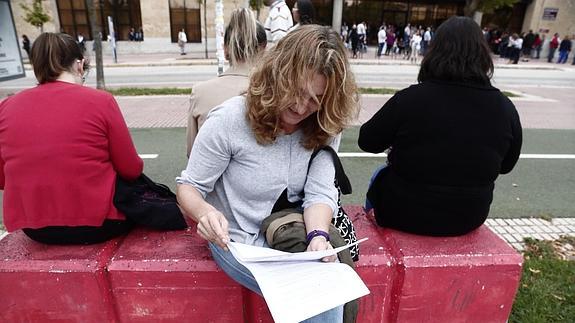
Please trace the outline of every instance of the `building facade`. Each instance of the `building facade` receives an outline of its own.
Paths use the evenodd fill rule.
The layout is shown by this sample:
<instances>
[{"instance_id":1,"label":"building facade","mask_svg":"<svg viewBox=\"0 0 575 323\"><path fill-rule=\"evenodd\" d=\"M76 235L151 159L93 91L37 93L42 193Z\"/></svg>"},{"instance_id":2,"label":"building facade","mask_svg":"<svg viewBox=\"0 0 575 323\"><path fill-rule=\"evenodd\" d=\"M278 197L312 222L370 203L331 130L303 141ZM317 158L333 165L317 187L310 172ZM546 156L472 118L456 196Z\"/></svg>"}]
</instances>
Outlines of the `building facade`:
<instances>
[{"instance_id":1,"label":"building facade","mask_svg":"<svg viewBox=\"0 0 575 323\"><path fill-rule=\"evenodd\" d=\"M113 24L114 34L117 41L117 49L119 53L139 53L180 52L177 43L177 37L179 30L184 29L187 35L188 43L187 47L189 51L202 52L207 51L211 52L215 51L215 0L93 0L95 22L101 27L103 41L110 38L109 16ZM92 36L92 30L90 26L89 0L43 0L42 4L45 12L51 17L50 21L43 26L43 31L52 32L65 32L75 37L82 35L88 42L88 49ZM32 5L33 0L12 0L11 5L17 32L20 38L25 34L33 40L42 32L24 20L25 11L21 8L20 4ZM249 0L221 0L224 4L224 21L228 21L233 9L249 5ZM259 12L263 20L268 12L265 7ZM109 43L104 41L103 46L105 50L109 47ZM131 32L137 35L135 38Z\"/></svg>"},{"instance_id":2,"label":"building facade","mask_svg":"<svg viewBox=\"0 0 575 323\"><path fill-rule=\"evenodd\" d=\"M523 31L533 30L535 32L553 34L556 32L562 37L566 35L570 35L572 40L575 35L575 0L534 0L528 7L527 6L522 28Z\"/></svg>"},{"instance_id":3,"label":"building facade","mask_svg":"<svg viewBox=\"0 0 575 323\"><path fill-rule=\"evenodd\" d=\"M114 33L117 40L117 49L119 53L163 52L178 52L177 41L177 32L182 29L186 31L189 51L212 53L215 49L215 0L93 0L93 15L95 20L102 29L102 38L106 40L110 34L108 16L113 23ZM436 27L452 15L462 15L466 0L405 0L399 1L377 0L312 0L316 9L317 23L338 26L344 23L348 25L365 21L371 30L376 30L383 22L401 27L407 24ZM552 34L557 32L561 35L575 35L575 0L519 0L513 7L500 9L494 13L482 15L481 26L514 32L533 31ZM92 40L92 31L89 23L90 14L87 0L42 0L44 11L53 19L44 25L43 31L61 31L76 36L81 35L88 40ZM19 4L32 4L33 0L12 0L11 5L19 38L26 33L33 40L40 34L40 30L24 21L22 17L26 14ZM224 21L228 21L232 10L236 8L248 6L250 2L258 2L247 0L222 0L224 7ZM259 20L263 21L267 15L267 7L263 6L258 11ZM335 7L340 6L341 21L333 22L334 12L339 11ZM376 32L372 32L367 35L371 43L376 42ZM295 0L285 0L291 8ZM110 46L106 41L104 47ZM135 40L133 32L138 36Z\"/></svg>"}]
</instances>

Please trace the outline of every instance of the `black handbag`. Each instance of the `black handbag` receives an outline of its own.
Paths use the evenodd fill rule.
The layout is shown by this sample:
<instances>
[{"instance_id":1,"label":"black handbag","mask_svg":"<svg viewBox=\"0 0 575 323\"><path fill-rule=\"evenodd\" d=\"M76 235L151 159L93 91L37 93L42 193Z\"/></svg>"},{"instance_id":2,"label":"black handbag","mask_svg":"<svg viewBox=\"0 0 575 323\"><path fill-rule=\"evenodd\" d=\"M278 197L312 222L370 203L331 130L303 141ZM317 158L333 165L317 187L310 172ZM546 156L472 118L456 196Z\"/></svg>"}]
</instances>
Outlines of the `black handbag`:
<instances>
[{"instance_id":1,"label":"black handbag","mask_svg":"<svg viewBox=\"0 0 575 323\"><path fill-rule=\"evenodd\" d=\"M139 225L159 230L182 230L188 227L184 217L177 203L176 195L165 185L156 183L144 174L141 174L138 178L132 181L127 181L118 176L116 180L115 192L113 201L116 208L130 220Z\"/></svg>"},{"instance_id":2,"label":"black handbag","mask_svg":"<svg viewBox=\"0 0 575 323\"><path fill-rule=\"evenodd\" d=\"M317 149L313 152L308 165L308 173L313 160L318 153L323 150L329 153L332 158L335 168L335 178L334 183L338 191L338 197L337 201L338 207L338 214L333 218L332 223L338 230L343 239L344 239L348 245L357 241L355 229L351 220L341 205L341 195L347 195L352 193L352 186L345 172L342 164L335 150L330 146L324 146ZM353 261L359 261L359 245L357 244L350 248L349 248Z\"/></svg>"},{"instance_id":3,"label":"black handbag","mask_svg":"<svg viewBox=\"0 0 575 323\"><path fill-rule=\"evenodd\" d=\"M308 166L308 173L313 160L321 150L328 152L332 158L335 168L335 176L334 183L338 191L338 197L337 201L338 207L338 214L332 219L332 223L346 243L349 244L356 242L357 238L353 224L351 220L341 205L341 195L352 194L352 186L343 168L343 166L335 150L330 146L324 146L317 149L312 153ZM294 208L301 208L301 201L297 202L290 202L287 198L287 189L285 189L275 203L271 213L274 213L285 209ZM355 244L353 247L349 248L353 261L359 261L359 245ZM303 192L301 196L303 199Z\"/></svg>"}]
</instances>

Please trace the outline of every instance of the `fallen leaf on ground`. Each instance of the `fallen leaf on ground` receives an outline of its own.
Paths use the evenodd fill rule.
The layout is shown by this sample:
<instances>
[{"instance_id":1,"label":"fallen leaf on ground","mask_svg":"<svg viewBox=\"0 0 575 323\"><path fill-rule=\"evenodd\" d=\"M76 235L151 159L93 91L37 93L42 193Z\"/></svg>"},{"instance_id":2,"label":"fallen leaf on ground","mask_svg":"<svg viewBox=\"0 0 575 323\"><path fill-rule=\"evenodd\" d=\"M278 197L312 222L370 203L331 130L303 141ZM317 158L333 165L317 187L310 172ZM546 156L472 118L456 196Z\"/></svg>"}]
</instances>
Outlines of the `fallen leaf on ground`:
<instances>
[{"instance_id":1,"label":"fallen leaf on ground","mask_svg":"<svg viewBox=\"0 0 575 323\"><path fill-rule=\"evenodd\" d=\"M536 269L528 268L530 272L535 273L536 274L541 272L541 271Z\"/></svg>"},{"instance_id":2,"label":"fallen leaf on ground","mask_svg":"<svg viewBox=\"0 0 575 323\"><path fill-rule=\"evenodd\" d=\"M553 294L552 295L553 297L559 300L560 300L564 301L565 299L566 298Z\"/></svg>"}]
</instances>

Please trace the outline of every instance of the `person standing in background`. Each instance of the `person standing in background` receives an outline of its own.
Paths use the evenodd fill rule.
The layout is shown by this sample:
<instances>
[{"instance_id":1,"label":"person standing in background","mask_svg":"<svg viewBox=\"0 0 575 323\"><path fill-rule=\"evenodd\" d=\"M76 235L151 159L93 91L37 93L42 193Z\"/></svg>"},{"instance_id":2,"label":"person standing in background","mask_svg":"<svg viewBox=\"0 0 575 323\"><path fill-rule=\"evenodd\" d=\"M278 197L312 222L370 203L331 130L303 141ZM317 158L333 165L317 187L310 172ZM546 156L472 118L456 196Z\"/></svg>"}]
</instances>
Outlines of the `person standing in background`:
<instances>
[{"instance_id":1,"label":"person standing in background","mask_svg":"<svg viewBox=\"0 0 575 323\"><path fill-rule=\"evenodd\" d=\"M386 32L385 25L382 25L378 33L378 46L377 57L380 58L383 51L383 53L384 53L386 49Z\"/></svg>"},{"instance_id":2,"label":"person standing in background","mask_svg":"<svg viewBox=\"0 0 575 323\"><path fill-rule=\"evenodd\" d=\"M532 30L528 30L530 31L523 37L522 51L523 57L523 61L528 61L528 60L531 56L532 51L535 40L536 39L535 35Z\"/></svg>"},{"instance_id":3,"label":"person standing in background","mask_svg":"<svg viewBox=\"0 0 575 323\"><path fill-rule=\"evenodd\" d=\"M187 42L187 36L184 29L182 28L180 32L178 34L178 46L180 47L181 55L186 55L185 50L185 45Z\"/></svg>"},{"instance_id":4,"label":"person standing in background","mask_svg":"<svg viewBox=\"0 0 575 323\"><path fill-rule=\"evenodd\" d=\"M30 58L30 49L31 43L27 35L23 35L22 38L22 47L25 51L27 55L28 58Z\"/></svg>"},{"instance_id":5,"label":"person standing in background","mask_svg":"<svg viewBox=\"0 0 575 323\"><path fill-rule=\"evenodd\" d=\"M358 48L360 55L360 59L362 56L363 51L364 53L364 47L366 44L366 31L367 33L365 22L361 21L357 26L358 42Z\"/></svg>"},{"instance_id":6,"label":"person standing in background","mask_svg":"<svg viewBox=\"0 0 575 323\"><path fill-rule=\"evenodd\" d=\"M84 36L82 34L78 34L77 39L78 45L79 45L82 52L85 52L85 45Z\"/></svg>"},{"instance_id":7,"label":"person standing in background","mask_svg":"<svg viewBox=\"0 0 575 323\"><path fill-rule=\"evenodd\" d=\"M131 27L129 32L128 35L128 40L131 41L135 41L136 39L136 35L135 28Z\"/></svg>"},{"instance_id":8,"label":"person standing in background","mask_svg":"<svg viewBox=\"0 0 575 323\"><path fill-rule=\"evenodd\" d=\"M555 33L552 39L549 44L549 51L547 59L548 63L551 63L552 61L556 50L559 46L559 34L557 33Z\"/></svg>"},{"instance_id":9,"label":"person standing in background","mask_svg":"<svg viewBox=\"0 0 575 323\"><path fill-rule=\"evenodd\" d=\"M562 64L567 62L568 56L572 48L571 39L570 41L569 36L566 35L564 39L561 42L559 46L559 58L557 62L558 64Z\"/></svg>"},{"instance_id":10,"label":"person standing in background","mask_svg":"<svg viewBox=\"0 0 575 323\"><path fill-rule=\"evenodd\" d=\"M135 38L136 41L143 41L144 39L144 33L142 28L141 25L136 33Z\"/></svg>"},{"instance_id":11,"label":"person standing in background","mask_svg":"<svg viewBox=\"0 0 575 323\"><path fill-rule=\"evenodd\" d=\"M544 34L540 36L537 32L535 35L535 37L534 42L532 47L533 47L534 52L532 53L532 57L535 59L539 59L542 46L543 43L545 39L545 35Z\"/></svg>"},{"instance_id":12,"label":"person standing in background","mask_svg":"<svg viewBox=\"0 0 575 323\"><path fill-rule=\"evenodd\" d=\"M508 45L508 50L510 54L509 61L509 63L513 64L517 64L520 56L521 54L521 50L523 42L523 39L517 35L515 32L510 38Z\"/></svg>"},{"instance_id":13,"label":"person standing in background","mask_svg":"<svg viewBox=\"0 0 575 323\"><path fill-rule=\"evenodd\" d=\"M349 36L352 50L352 58L357 58L358 46L359 40L359 36L357 32L357 26L354 24L351 29Z\"/></svg>"},{"instance_id":14,"label":"person standing in background","mask_svg":"<svg viewBox=\"0 0 575 323\"><path fill-rule=\"evenodd\" d=\"M269 14L265 21L264 26L266 31L267 41L270 43L276 43L287 34L289 30L293 25L293 21L291 13L287 5L284 0L264 0L265 5L270 7Z\"/></svg>"},{"instance_id":15,"label":"person standing in background","mask_svg":"<svg viewBox=\"0 0 575 323\"><path fill-rule=\"evenodd\" d=\"M432 38L431 31L431 27L427 27L426 30L423 35L422 50L422 55L425 55L430 44Z\"/></svg>"},{"instance_id":16,"label":"person standing in background","mask_svg":"<svg viewBox=\"0 0 575 323\"><path fill-rule=\"evenodd\" d=\"M410 42L410 50L409 59L412 63L417 64L417 59L421 48L421 44L422 38L420 34L420 31L418 29L413 35Z\"/></svg>"},{"instance_id":17,"label":"person standing in background","mask_svg":"<svg viewBox=\"0 0 575 323\"><path fill-rule=\"evenodd\" d=\"M386 50L385 55L389 55L391 51L392 57L394 53L392 51L395 43L396 37L392 26L391 25L387 28L386 39L386 46L387 46Z\"/></svg>"}]
</instances>

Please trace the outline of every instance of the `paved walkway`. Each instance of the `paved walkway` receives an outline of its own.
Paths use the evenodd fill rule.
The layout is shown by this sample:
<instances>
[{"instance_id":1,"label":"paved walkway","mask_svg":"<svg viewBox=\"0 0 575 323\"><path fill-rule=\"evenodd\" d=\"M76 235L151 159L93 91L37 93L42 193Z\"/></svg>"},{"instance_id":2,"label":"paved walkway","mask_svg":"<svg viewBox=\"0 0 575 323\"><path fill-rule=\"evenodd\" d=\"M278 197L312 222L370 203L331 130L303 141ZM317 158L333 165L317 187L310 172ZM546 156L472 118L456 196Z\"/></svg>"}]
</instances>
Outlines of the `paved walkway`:
<instances>
[{"instance_id":1,"label":"paved walkway","mask_svg":"<svg viewBox=\"0 0 575 323\"><path fill-rule=\"evenodd\" d=\"M520 218L516 219L488 219L486 222L487 226L498 235L513 246L517 250L522 251L524 247L523 239L527 238L532 238L540 240L555 240L562 236L575 236L575 218L555 218L550 221L534 218Z\"/></svg>"},{"instance_id":2,"label":"paved walkway","mask_svg":"<svg viewBox=\"0 0 575 323\"><path fill-rule=\"evenodd\" d=\"M116 96L117 100L129 128L186 127L187 113L189 106L189 97L185 95L160 95L156 96ZM527 129L575 129L575 110L570 99L565 98L551 104L540 102L540 99L551 97L558 98L561 91L552 89L538 98L511 98L518 110L523 127ZM354 125L359 125L367 121L392 95L361 95L361 110L359 116Z\"/></svg>"}]
</instances>

